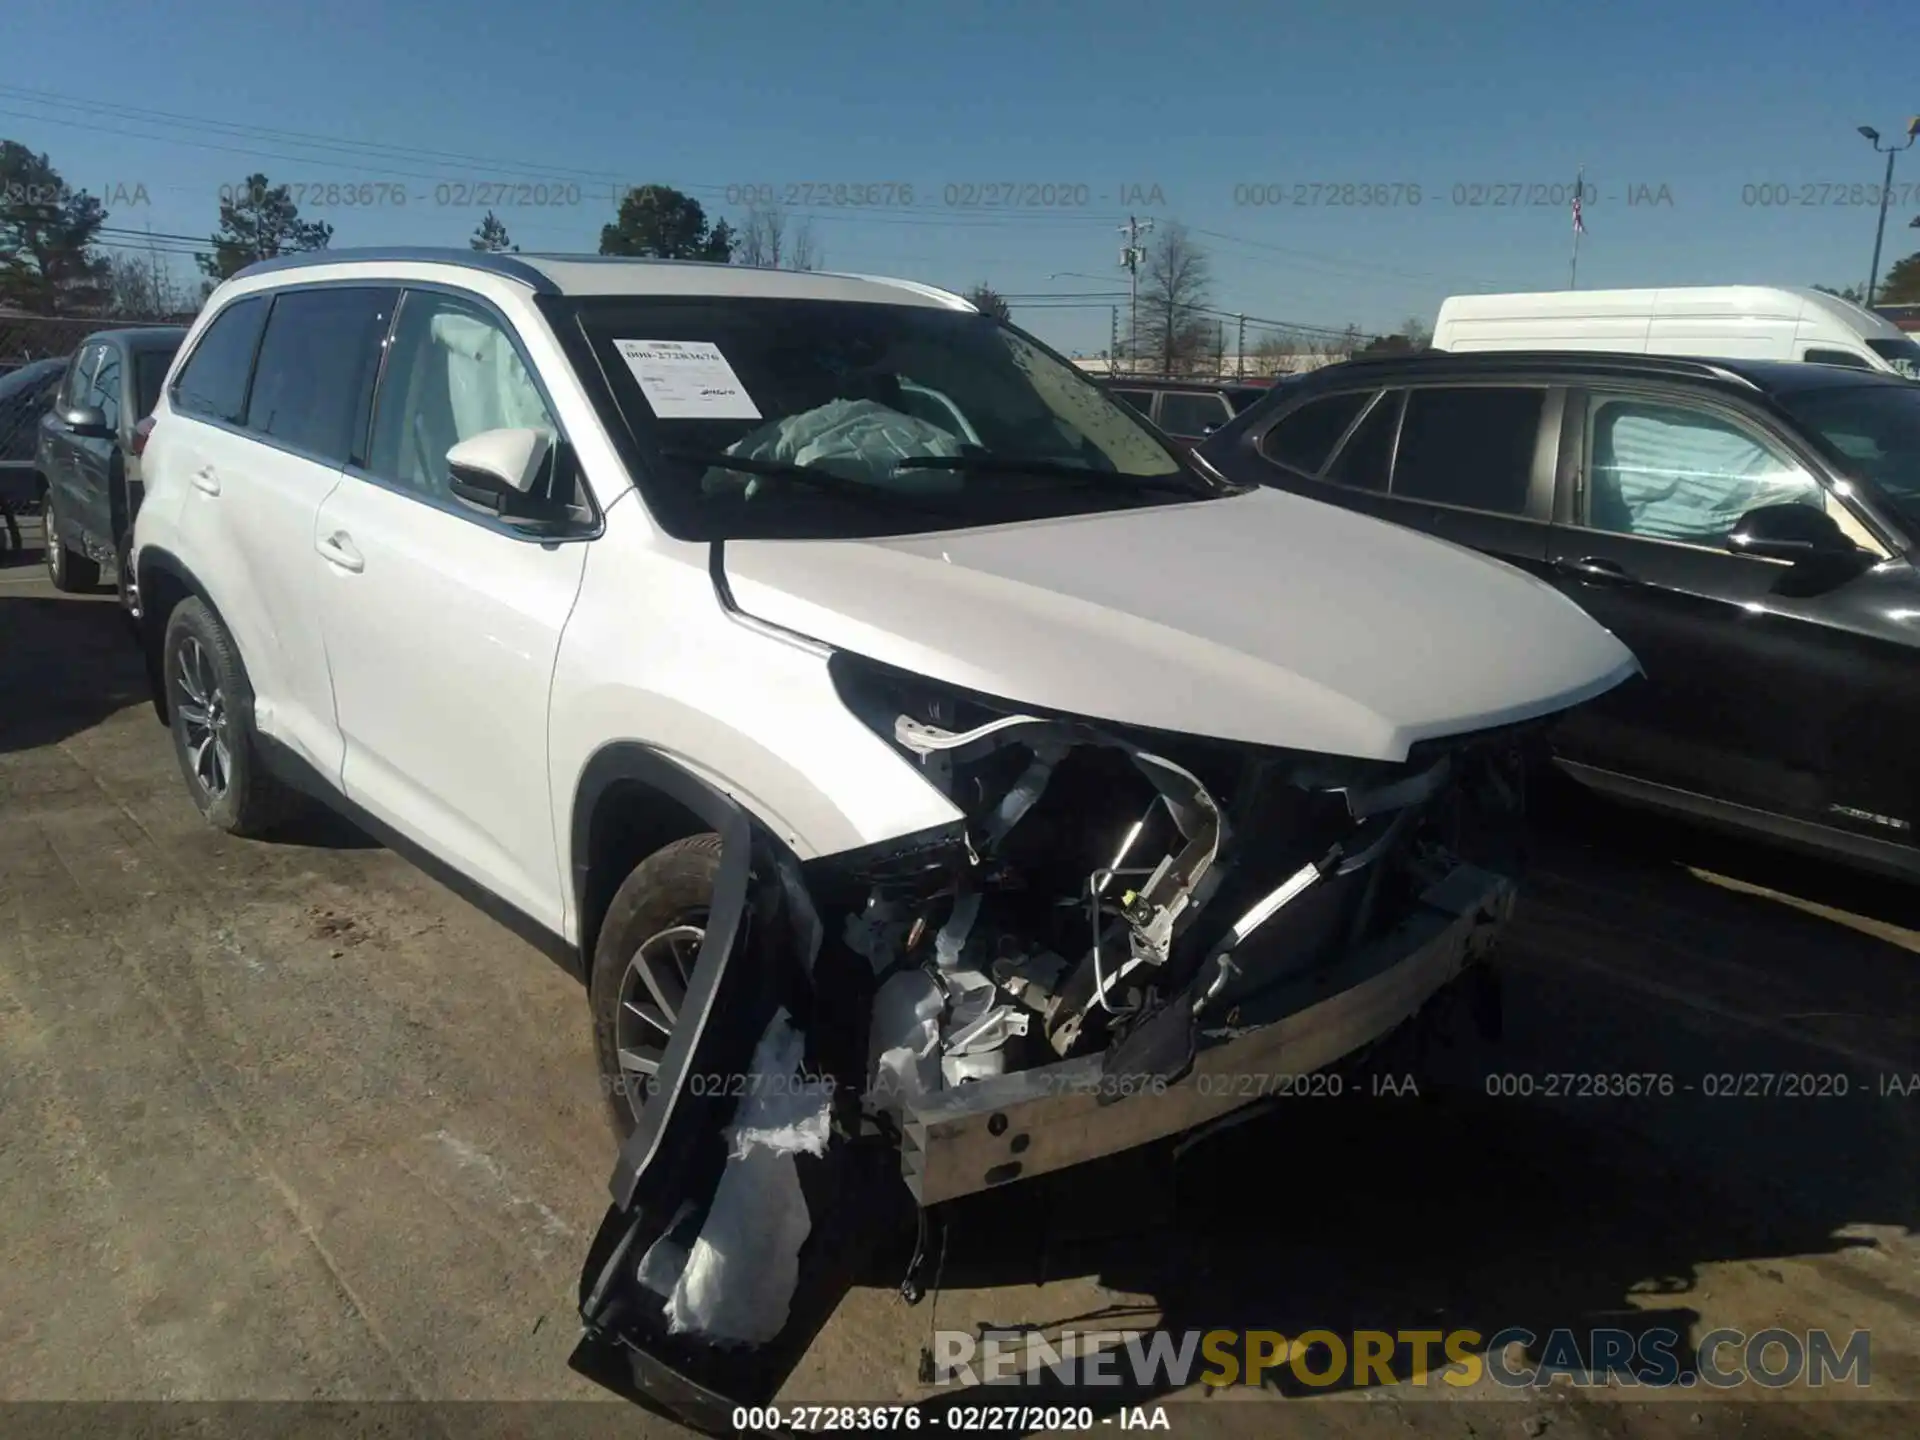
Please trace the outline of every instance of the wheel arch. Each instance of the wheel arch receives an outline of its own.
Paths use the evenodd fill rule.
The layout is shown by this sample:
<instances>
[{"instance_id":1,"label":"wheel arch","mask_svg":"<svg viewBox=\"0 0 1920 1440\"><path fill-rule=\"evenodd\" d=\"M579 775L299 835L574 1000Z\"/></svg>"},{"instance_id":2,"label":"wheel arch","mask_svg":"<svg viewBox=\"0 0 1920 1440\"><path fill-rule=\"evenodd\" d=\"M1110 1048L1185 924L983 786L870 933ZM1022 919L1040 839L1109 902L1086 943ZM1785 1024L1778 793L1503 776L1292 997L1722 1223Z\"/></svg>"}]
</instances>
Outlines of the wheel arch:
<instances>
[{"instance_id":1,"label":"wheel arch","mask_svg":"<svg viewBox=\"0 0 1920 1440\"><path fill-rule=\"evenodd\" d=\"M591 975L599 932L613 895L636 864L673 841L710 830L721 838L721 866L709 923L710 938L729 945L746 904L754 819L737 801L659 751L636 741L617 741L597 749L583 768L573 798L569 840L572 891L578 919L579 953L583 974Z\"/></svg>"},{"instance_id":2,"label":"wheel arch","mask_svg":"<svg viewBox=\"0 0 1920 1440\"><path fill-rule=\"evenodd\" d=\"M166 699L162 650L168 622L174 609L190 597L201 601L231 638L234 633L218 606L189 567L172 552L149 545L138 557L137 583L140 597L140 643L156 716L163 725L172 723ZM240 657L243 673L245 668L244 657Z\"/></svg>"}]
</instances>

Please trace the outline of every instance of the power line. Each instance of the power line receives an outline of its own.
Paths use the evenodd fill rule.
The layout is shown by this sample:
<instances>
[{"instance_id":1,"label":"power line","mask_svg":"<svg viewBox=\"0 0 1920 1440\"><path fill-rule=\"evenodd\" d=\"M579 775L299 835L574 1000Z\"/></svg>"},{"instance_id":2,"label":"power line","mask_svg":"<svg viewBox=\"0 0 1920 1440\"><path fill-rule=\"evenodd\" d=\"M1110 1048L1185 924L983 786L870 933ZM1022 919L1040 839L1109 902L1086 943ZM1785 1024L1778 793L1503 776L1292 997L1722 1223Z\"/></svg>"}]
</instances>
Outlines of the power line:
<instances>
[{"instance_id":1,"label":"power line","mask_svg":"<svg viewBox=\"0 0 1920 1440\"><path fill-rule=\"evenodd\" d=\"M388 159L443 166L437 173L366 164L366 172L437 181L448 180L444 166L483 166L496 172L517 172L606 181L609 204L616 205L632 180L602 169L500 160L468 153L323 136L316 133L250 125L0 84L0 93L30 104L193 129L231 139L262 138L311 150L333 151L354 160ZM839 207L785 206L797 215L830 223L952 228L1015 228L1068 229L1123 218L1117 212L1008 209L975 216L910 216L847 212ZM1360 279L1379 274L1423 280L1467 280L1487 286L1500 283L1484 277L1446 274L1343 260L1215 230L1195 228L1191 232L1226 243L1286 256L1299 262ZM162 143L304 164L329 163L323 159L264 148L231 146L0 108L0 114ZM696 194L723 195L734 186L687 183L677 187ZM520 227L530 232L545 228L523 221Z\"/></svg>"}]
</instances>

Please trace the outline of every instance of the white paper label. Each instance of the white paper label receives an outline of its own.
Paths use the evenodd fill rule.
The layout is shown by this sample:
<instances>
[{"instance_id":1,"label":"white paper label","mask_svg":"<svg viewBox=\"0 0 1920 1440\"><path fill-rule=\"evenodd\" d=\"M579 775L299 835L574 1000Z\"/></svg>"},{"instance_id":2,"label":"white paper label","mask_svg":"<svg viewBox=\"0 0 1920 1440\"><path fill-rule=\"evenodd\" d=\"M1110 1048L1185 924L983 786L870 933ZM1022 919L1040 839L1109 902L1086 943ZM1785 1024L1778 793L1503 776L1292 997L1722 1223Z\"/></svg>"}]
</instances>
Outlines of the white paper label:
<instances>
[{"instance_id":1,"label":"white paper label","mask_svg":"<svg viewBox=\"0 0 1920 1440\"><path fill-rule=\"evenodd\" d=\"M761 419L760 413L716 343L693 341L619 340L615 344L657 417L664 419Z\"/></svg>"}]
</instances>

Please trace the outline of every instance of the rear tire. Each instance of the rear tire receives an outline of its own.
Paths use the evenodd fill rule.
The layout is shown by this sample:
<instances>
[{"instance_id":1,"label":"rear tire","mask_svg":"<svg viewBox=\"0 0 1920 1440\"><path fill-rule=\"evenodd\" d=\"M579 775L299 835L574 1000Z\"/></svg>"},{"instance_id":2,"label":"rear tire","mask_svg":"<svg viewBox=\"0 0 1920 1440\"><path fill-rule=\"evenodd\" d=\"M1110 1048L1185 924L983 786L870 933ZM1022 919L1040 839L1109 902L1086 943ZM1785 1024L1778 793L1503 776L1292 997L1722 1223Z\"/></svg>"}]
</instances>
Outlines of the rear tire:
<instances>
[{"instance_id":1,"label":"rear tire","mask_svg":"<svg viewBox=\"0 0 1920 1440\"><path fill-rule=\"evenodd\" d=\"M67 546L59 537L59 522L57 506L51 488L43 493L42 517L44 537L44 557L49 579L56 590L65 593L83 593L97 589L100 583L99 567L96 562Z\"/></svg>"},{"instance_id":2,"label":"rear tire","mask_svg":"<svg viewBox=\"0 0 1920 1440\"><path fill-rule=\"evenodd\" d=\"M645 1067L659 1063L697 957L719 872L721 853L720 836L709 832L680 839L651 854L631 871L613 897L596 941L590 988L596 1054L609 1122L618 1140L624 1142L636 1126L639 1113L652 1095L652 1077ZM659 1001L663 994L668 1004L663 1016Z\"/></svg>"},{"instance_id":3,"label":"rear tire","mask_svg":"<svg viewBox=\"0 0 1920 1440\"><path fill-rule=\"evenodd\" d=\"M232 641L204 602L194 597L180 603L168 618L162 652L163 674L174 746L190 796L210 826L243 838L264 834L282 822L297 806L298 796L273 777L263 763L253 724L253 695Z\"/></svg>"}]
</instances>

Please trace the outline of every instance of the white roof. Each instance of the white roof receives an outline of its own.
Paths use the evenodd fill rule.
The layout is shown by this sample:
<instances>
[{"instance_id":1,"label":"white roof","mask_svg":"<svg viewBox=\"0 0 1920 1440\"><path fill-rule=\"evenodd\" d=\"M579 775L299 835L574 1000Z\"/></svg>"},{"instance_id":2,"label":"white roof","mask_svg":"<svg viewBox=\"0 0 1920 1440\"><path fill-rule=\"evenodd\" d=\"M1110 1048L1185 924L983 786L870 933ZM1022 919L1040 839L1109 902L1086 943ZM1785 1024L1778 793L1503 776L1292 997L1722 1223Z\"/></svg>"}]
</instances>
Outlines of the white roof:
<instances>
[{"instance_id":1,"label":"white roof","mask_svg":"<svg viewBox=\"0 0 1920 1440\"><path fill-rule=\"evenodd\" d=\"M281 283L299 273L343 270L364 275L440 265L468 273L476 270L567 296L685 296L813 299L967 310L975 308L962 297L918 282L826 272L799 272L716 263L575 254L491 253L448 249L398 248L315 251L268 261L242 272L244 279L270 276Z\"/></svg>"}]
</instances>

